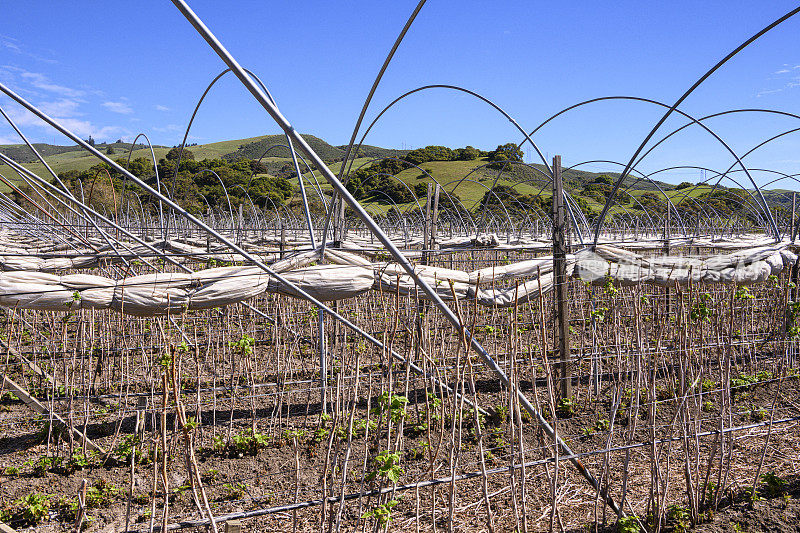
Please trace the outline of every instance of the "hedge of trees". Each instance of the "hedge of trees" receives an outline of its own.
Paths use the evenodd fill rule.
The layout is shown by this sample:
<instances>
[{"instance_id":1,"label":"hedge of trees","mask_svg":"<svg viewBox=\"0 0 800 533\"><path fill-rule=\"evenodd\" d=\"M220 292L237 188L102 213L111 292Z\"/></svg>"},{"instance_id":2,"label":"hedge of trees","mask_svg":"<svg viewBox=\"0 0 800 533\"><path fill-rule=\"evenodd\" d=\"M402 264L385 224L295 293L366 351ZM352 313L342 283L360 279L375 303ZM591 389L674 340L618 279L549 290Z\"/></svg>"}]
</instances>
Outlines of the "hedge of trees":
<instances>
[{"instance_id":1,"label":"hedge of trees","mask_svg":"<svg viewBox=\"0 0 800 533\"><path fill-rule=\"evenodd\" d=\"M178 158L179 149L173 148L158 164L158 173L163 191L171 194L181 206L194 213L201 213L208 207L219 210L228 210L228 199L233 207L245 202L248 195L255 205L268 209L283 203L293 195L293 187L288 180L267 175L265 166L250 160L230 161L222 159L207 159L196 161L191 151L184 149L179 163ZM84 191L96 188L101 191L93 201L100 203L108 203L109 175L116 194L120 199L124 186L125 194L136 194L144 207L154 207L156 200L103 162L83 171L68 171L58 175L76 194L80 194L81 184ZM155 188L157 184L152 162L145 158L136 158L128 164L124 158L116 161L122 167L127 167L130 172Z\"/></svg>"},{"instance_id":2,"label":"hedge of trees","mask_svg":"<svg viewBox=\"0 0 800 533\"><path fill-rule=\"evenodd\" d=\"M469 146L463 148L453 149L444 146L432 145L422 148L413 150L400 157L384 159L375 162L367 167L363 167L351 173L346 184L347 188L356 199L360 200L365 199L387 204L395 203L399 204L411 202L418 198L426 195L426 186L422 183L410 190L393 176L412 166L434 161L466 161L475 160L486 157L488 153Z\"/></svg>"},{"instance_id":3,"label":"hedge of trees","mask_svg":"<svg viewBox=\"0 0 800 533\"><path fill-rule=\"evenodd\" d=\"M443 146L433 145L413 150L400 157L383 159L351 173L346 186L356 199L364 199L386 204L401 204L411 202L426 195L426 184L418 184L412 188L407 187L394 176L406 169L433 161L471 161L481 159L489 161L489 168L501 169L507 167L507 163L523 161L523 153L517 144L506 143L489 152L480 150L471 146L454 149Z\"/></svg>"}]
</instances>

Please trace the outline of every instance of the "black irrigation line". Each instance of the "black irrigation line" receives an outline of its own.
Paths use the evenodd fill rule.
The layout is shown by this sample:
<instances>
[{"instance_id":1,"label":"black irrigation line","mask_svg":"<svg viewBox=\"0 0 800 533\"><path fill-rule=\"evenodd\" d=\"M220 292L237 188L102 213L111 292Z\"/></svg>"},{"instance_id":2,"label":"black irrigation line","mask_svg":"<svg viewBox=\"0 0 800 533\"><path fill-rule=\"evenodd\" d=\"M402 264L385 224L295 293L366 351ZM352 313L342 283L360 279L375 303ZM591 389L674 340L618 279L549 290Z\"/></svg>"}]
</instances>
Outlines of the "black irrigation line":
<instances>
[{"instance_id":1,"label":"black irrigation line","mask_svg":"<svg viewBox=\"0 0 800 533\"><path fill-rule=\"evenodd\" d=\"M182 393L187 395L212 392L234 392L239 390L315 383L319 379L307 379L281 382L271 382L239 385L235 387L218 386L195 389L182 389ZM66 401L70 399L77 400L102 401L112 399L144 397L153 396L160 397L161 391L151 392L131 392L124 394L115 394L60 396L48 398L48 401ZM597 360L612 360L618 358L627 358L631 355L647 356L657 352L663 354L677 354L680 350L652 350L630 354L599 354L595 357L577 356L572 359L573 362ZM593 377L605 382L615 378L621 373L612 370L603 372L595 376L591 374L576 375L572 378L584 383ZM343 375L342 378L348 380L359 378L367 379L386 374L386 370L375 371L362 373L357 376L353 374ZM760 363L774 362L785 357L783 353L774 352L770 354L762 354L757 357ZM245 374L225 374L217 377L217 381L224 383L233 379L241 379ZM286 394L322 390L321 386L281 391ZM748 386L764 385L779 381L779 377L747 384ZM720 344L704 345L699 348L751 345L743 342L736 344ZM183 375L182 380L195 381L202 376L192 375ZM529 359L521 355L515 359L515 363L527 364ZM150 383L146 378L139 380L126 382L133 385ZM490 369L476 370L476 377L490 373ZM393 375L405 375L405 369L390 370ZM445 366L437 365L444 371L451 371L455 369L454 365ZM266 397L271 395L246 395L245 399ZM541 361L540 365L558 366L558 362L554 361L547 363ZM510 362L504 360L499 363L506 368L510 368ZM0 368L7 366L18 366L22 363L8 363L8 365L0 364ZM709 394L722 390L715 389L710 391L703 391L702 394ZM626 370L621 372L627 375L633 374L633 370ZM496 352L498 356L510 355L506 352ZM656 401L656 403L672 401L668 399ZM414 381L419 381L422 377L413 377ZM664 370L659 367L657 371L661 374ZM715 363L715 358L711 357L710 362ZM380 364L376 363L364 366L375 366ZM662 376L658 379L665 379L669 376ZM786 376L790 379L797 376ZM456 359L452 355L449 359ZM475 363L481 365L480 360ZM731 387L734 389L743 387Z\"/></svg>"},{"instance_id":2,"label":"black irrigation line","mask_svg":"<svg viewBox=\"0 0 800 533\"><path fill-rule=\"evenodd\" d=\"M340 496L335 496L262 509L232 513L215 517L214 522L219 523L237 519L250 518L306 508L329 503L333 503L386 494L476 478L483 477L483 471L474 471L468 473L447 477L357 493L351 493ZM684 440L683 436L662 439L600 449L569 455L559 455L558 460L580 459L596 455L636 449L646 446L659 445ZM800 416L756 423L734 427L697 433L696 438L730 433L771 425L781 425L800 421ZM486 476L509 472L516 469L527 468L554 463L556 459L551 457L508 466L486 469ZM208 519L202 520L188 520L167 525L167 531L206 526L211 523ZM151 530L147 529L129 529L124 533L143 533ZM159 525L152 531L163 531Z\"/></svg>"},{"instance_id":3,"label":"black irrigation line","mask_svg":"<svg viewBox=\"0 0 800 533\"><path fill-rule=\"evenodd\" d=\"M613 359L626 356L647 355L654 353L678 353L681 349L675 346L663 346L659 349L647 348L641 351L633 351L627 350L632 345L624 344L604 344L596 348L586 347L582 353L573 356L572 361L577 363L581 360L600 358ZM730 347L747 347L757 344L763 345L770 342L791 345L797 345L799 341L788 339L783 340L774 338L774 334L762 336L755 333L743 335L741 339L728 342L711 342L693 345L693 349L725 348ZM21 346L17 346L14 351L18 355L37 357L39 361L60 363L73 358L81 359L98 356L88 352L75 354L71 351L64 349L21 350ZM163 345L148 345L146 346L103 348L99 353L104 357L114 358L126 356L130 352L143 352L151 354L164 349ZM254 345L270 347L276 344L275 339L255 339ZM294 338L300 342L312 343L317 337L297 334ZM339 341L351 341L355 338L351 335L340 334L336 336L328 335ZM210 346L206 343L186 343L191 350L198 347L203 351ZM129 339L151 335L153 333L125 333ZM570 322L580 323L590 322L590 318L576 318ZM517 326L538 326L538 323L517 322ZM23 363L10 361L8 365L0 362L0 367L19 365ZM296 313L282 313L282 316L304 316L303 312ZM367 331L373 335L383 334L383 330ZM497 351L498 356L508 356L508 352ZM53 340L46 340L46 343L61 344ZM613 353L624 349L627 351L623 354ZM478 332L485 325L477 325ZM212 344L211 349L219 347ZM538 354L538 350L533 350L534 354ZM556 361L548 364L557 364ZM553 352L552 348L547 352Z\"/></svg>"},{"instance_id":4,"label":"black irrigation line","mask_svg":"<svg viewBox=\"0 0 800 533\"><path fill-rule=\"evenodd\" d=\"M498 461L507 461L515 458L519 456L520 452L514 449L514 443L507 443L502 446L492 446L484 447L484 451L491 452ZM582 452L580 456L595 455L602 453L619 451L627 449L633 449L637 447L652 445L654 441L642 441L632 444L599 449L595 449L589 452ZM294 474L296 470L295 467L284 469L280 469L269 472L265 471L263 475L273 477L282 474ZM549 452L550 448L548 445L531 448L525 448L525 455L529 455L537 452ZM468 467L473 466L477 467L480 463L478 460L467 462L461 462L460 465L462 471ZM257 476L236 476L235 481L240 482L258 479L261 475ZM683 437L668 437L670 438L656 439L655 444L661 444L681 439ZM787 417L773 422L773 425L788 421L799 420L800 416L795 417ZM365 455L361 454L361 450L354 450L355 456L352 458L360 460L364 459ZM204 484L204 487L218 487L223 486L227 483L221 482L217 483ZM732 429L736 430L742 427L761 425L768 425L769 421L764 421ZM608 431L604 432L598 431L593 434L603 438L612 433ZM244 503L249 500L243 499L233 501L227 500L223 503L230 504L237 503ZM675 424L665 425L666 424L655 429L675 429ZM493 470L503 471L501 469L510 467L499 467ZM719 421L715 419L708 419L715 424ZM255 502L259 499L251 497L250 500ZM441 458L442 464L446 464L445 458ZM581 435L572 435L578 439ZM727 428L728 433L732 428ZM701 434L699 436L709 436ZM487 474L492 472L487 471ZM412 486L415 484L408 484Z\"/></svg>"},{"instance_id":5,"label":"black irrigation line","mask_svg":"<svg viewBox=\"0 0 800 533\"><path fill-rule=\"evenodd\" d=\"M218 402L243 402L274 397L284 395L308 394L315 391L321 392L322 386L279 391L263 394L249 394L225 397L185 404L186 410L193 410L214 405ZM718 388L704 392L701 388L695 387L696 392L689 391L685 394L677 395L661 400L656 399L650 402L640 401L638 405L642 408L674 403L679 397L685 400L692 399L713 398L725 390ZM125 408L121 406L112 413L97 413L92 411L72 410L71 416L89 417L99 423L98 417L108 415L119 415L116 421L134 415L137 411L155 414L161 411L155 408L138 409L127 407L127 403ZM767 385L784 380L798 379L798 376L786 376L782 378L773 378L759 381L736 387L731 387L731 392L744 392L753 387ZM18 422L36 422L30 417L7 418L1 423L0 427L14 425ZM243 391L254 388L259 386L242 385L237 389L221 387L205 389L211 391L221 391L234 393L238 390ZM160 398L160 392L132 393L128 397L149 397ZM244 411L250 411L251 407L246 405L242 407L219 407L214 411L228 412L232 409ZM716 423L718 419L709 417L696 420L701 423L705 421ZM584 418L591 419L593 414L584 416L574 415L569 418L580 420ZM355 389L355 384L343 386L339 389L343 391ZM64 417L71 414L67 411L52 411ZM753 410L746 409L732 413L742 415ZM197 394L197 390L185 390L184 394L188 395ZM423 377L415 376L413 381L425 383ZM672 428L672 424L665 424L654 429ZM307 411L307 415L322 412L315 409ZM94 397L72 397L76 399L89 399ZM264 384L261 386L275 386L275 384ZM215 424L203 424L204 428ZM788 405L782 409L791 409ZM62 401L69 398L63 396ZM344 376L352 379L353 376ZM406 371L396 371L402 373Z\"/></svg>"}]
</instances>

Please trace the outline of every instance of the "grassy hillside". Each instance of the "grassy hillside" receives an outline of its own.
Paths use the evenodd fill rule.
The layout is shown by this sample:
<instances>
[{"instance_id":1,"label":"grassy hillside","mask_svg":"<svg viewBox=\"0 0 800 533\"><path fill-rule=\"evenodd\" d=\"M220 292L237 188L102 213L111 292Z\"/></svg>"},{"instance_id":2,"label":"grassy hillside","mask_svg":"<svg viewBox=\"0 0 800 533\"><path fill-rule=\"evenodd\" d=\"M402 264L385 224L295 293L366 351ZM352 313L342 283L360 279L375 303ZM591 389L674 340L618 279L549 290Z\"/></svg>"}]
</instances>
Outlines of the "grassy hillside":
<instances>
[{"instance_id":1,"label":"grassy hillside","mask_svg":"<svg viewBox=\"0 0 800 533\"><path fill-rule=\"evenodd\" d=\"M383 148L369 145L361 145L359 152L359 157L374 159L377 158L400 157L408 153L410 150L392 149ZM347 148L347 145L343 145L336 147L344 152Z\"/></svg>"},{"instance_id":2,"label":"grassy hillside","mask_svg":"<svg viewBox=\"0 0 800 533\"><path fill-rule=\"evenodd\" d=\"M55 145L40 143L33 143L34 148L50 163L50 158L61 155L65 155L65 159L70 159L70 155L73 157L80 157L84 150L77 145L66 146L62 145ZM17 144L15 145L0 145L0 152L20 163L26 164L38 162L38 160L31 150L25 144ZM127 154L133 145L130 143L119 142L121 143L106 143L96 145L96 148L103 153L110 149L116 158L122 154ZM146 145L137 143L135 150L145 149ZM155 148L166 148L157 145Z\"/></svg>"},{"instance_id":3,"label":"grassy hillside","mask_svg":"<svg viewBox=\"0 0 800 533\"><path fill-rule=\"evenodd\" d=\"M477 205L492 186L514 187L521 194L540 195L546 199L552 195L543 181L544 166L535 164L533 168L515 165L512 172L504 172L499 180L497 171L485 167L487 161L482 159L469 161L433 161L422 163L420 167L442 184L448 193L456 195L469 210ZM298 184L288 150L280 146L286 143L284 135L268 135L256 137L189 146L196 160L220 158L231 160L260 158L268 148L276 146L262 161L269 175L288 178L296 188ZM49 165L58 173L74 170L85 170L99 162L96 158L76 146L36 144L36 148L44 155ZM709 192L710 186L680 190L674 185L663 182L651 183L627 177L624 187L634 184L636 190L630 193L637 198L651 191L660 197L656 183L678 204L685 196L698 197ZM312 135L302 135L312 147L327 162L330 169L338 175L346 146L334 146ZM0 145L0 151L25 165L30 170L43 177L50 178L43 165L37 162L25 145ZM408 151L369 146L363 146L352 166L354 170L379 158L404 156ZM578 193L602 173L577 170L564 170L564 178L567 189ZM408 168L396 176L412 190L418 185L432 180L416 168ZM130 143L98 144L98 149L105 154L110 146L112 159L126 158L131 147ZM783 190L764 191L768 201L791 206L791 194ZM364 201L371 213L384 213L392 207L391 202ZM137 143L131 155L131 159L151 157L149 147ZM309 173L304 172L303 176L312 199L317 200L316 186ZM13 182L20 182L19 178L8 166L0 165L0 174ZM319 188L329 195L331 188L319 173L315 172ZM602 208L602 202L585 196L588 207L597 212ZM171 147L155 146L153 150L157 160L163 158ZM417 208L417 201L397 205L401 210ZM615 180L619 173L602 172ZM9 187L0 183L0 190L8 193ZM632 210L638 204L631 202L627 207ZM611 212L622 211L615 207Z\"/></svg>"},{"instance_id":4,"label":"grassy hillside","mask_svg":"<svg viewBox=\"0 0 800 533\"><path fill-rule=\"evenodd\" d=\"M287 146L285 135L269 135L250 142L239 142L235 150L222 155L223 158L231 160L248 159L257 160L269 149L269 157L288 158L292 157ZM325 161L333 161L342 159L344 155L344 151L312 135L302 135L302 137L321 158Z\"/></svg>"}]
</instances>

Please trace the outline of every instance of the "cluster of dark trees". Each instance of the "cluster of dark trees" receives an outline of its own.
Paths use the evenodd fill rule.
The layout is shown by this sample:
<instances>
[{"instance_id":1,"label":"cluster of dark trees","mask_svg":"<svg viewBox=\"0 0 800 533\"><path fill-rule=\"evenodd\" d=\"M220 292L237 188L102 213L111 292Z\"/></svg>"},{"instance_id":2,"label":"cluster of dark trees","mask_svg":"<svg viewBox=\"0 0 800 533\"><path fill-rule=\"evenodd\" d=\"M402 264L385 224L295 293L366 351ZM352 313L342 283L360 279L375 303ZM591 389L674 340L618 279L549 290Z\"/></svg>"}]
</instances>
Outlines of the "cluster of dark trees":
<instances>
[{"instance_id":1,"label":"cluster of dark trees","mask_svg":"<svg viewBox=\"0 0 800 533\"><path fill-rule=\"evenodd\" d=\"M399 157L383 159L361 168L351 173L347 185L348 190L359 200L364 199L372 200L382 203L407 203L426 194L426 184L418 184L413 188L407 187L393 177L403 170L432 161L468 161L484 159L490 162L490 167L499 168L509 161L522 161L523 153L516 144L508 143L499 146L493 151L483 151L470 146L455 149L435 145L413 150Z\"/></svg>"},{"instance_id":2,"label":"cluster of dark trees","mask_svg":"<svg viewBox=\"0 0 800 533\"><path fill-rule=\"evenodd\" d=\"M527 213L539 216L549 216L552 211L552 196L543 194L538 195L521 193L514 188L503 185L496 185L485 193L477 208L477 212L486 211L494 212L499 216L503 216L507 213L512 216L518 216ZM594 214L588 202L581 196L572 196L579 209L588 215Z\"/></svg>"},{"instance_id":3,"label":"cluster of dark trees","mask_svg":"<svg viewBox=\"0 0 800 533\"><path fill-rule=\"evenodd\" d=\"M242 203L249 203L248 195L255 205L268 209L283 203L292 196L293 190L291 183L286 179L263 175L267 170L264 165L251 160L231 161L220 159L205 159L198 162L190 150L173 148L158 163L158 174L161 182L162 192L167 192L189 211L195 213L203 212L207 207L219 210L228 210L228 200L235 207ZM83 171L68 171L58 175L75 193L80 194L79 188L98 189L98 194L91 200L99 202L108 202L109 196L121 197L122 193L138 195L143 206L154 206L157 201L103 162ZM153 187L157 186L152 162L145 158L137 158L128 163L123 158L115 162ZM114 191L109 191L113 183Z\"/></svg>"},{"instance_id":4,"label":"cluster of dark trees","mask_svg":"<svg viewBox=\"0 0 800 533\"><path fill-rule=\"evenodd\" d=\"M614 181L612 177L605 175L600 175L590 182L583 186L581 193L581 197L591 199L601 204L605 204L607 200L611 195ZM622 205L628 205L633 201L632 197L624 190L621 188L615 193L615 203Z\"/></svg>"}]
</instances>

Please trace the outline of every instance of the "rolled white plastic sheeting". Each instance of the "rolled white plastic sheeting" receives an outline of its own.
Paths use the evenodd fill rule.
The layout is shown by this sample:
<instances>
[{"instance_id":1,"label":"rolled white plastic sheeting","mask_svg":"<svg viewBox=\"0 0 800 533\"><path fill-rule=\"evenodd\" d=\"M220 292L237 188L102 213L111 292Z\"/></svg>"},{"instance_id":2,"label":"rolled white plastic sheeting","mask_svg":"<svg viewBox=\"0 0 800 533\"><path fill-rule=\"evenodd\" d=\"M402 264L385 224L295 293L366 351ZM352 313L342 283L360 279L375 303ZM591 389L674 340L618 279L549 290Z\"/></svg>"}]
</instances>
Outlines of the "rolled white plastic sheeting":
<instances>
[{"instance_id":1,"label":"rolled white plastic sheeting","mask_svg":"<svg viewBox=\"0 0 800 533\"><path fill-rule=\"evenodd\" d=\"M608 278L621 285L630 285L645 283L667 286L684 285L690 281L694 282L752 284L766 281L770 275L776 275L797 261L797 257L786 242L773 245L738 251L730 254L715 255L704 259L685 256L677 256L665 255L648 257L613 246L599 246L593 251L587 249L576 254L577 260L573 276L591 283L605 283Z\"/></svg>"},{"instance_id":2,"label":"rolled white plastic sheeting","mask_svg":"<svg viewBox=\"0 0 800 533\"><path fill-rule=\"evenodd\" d=\"M34 271L0 272L0 306L51 311L65 311L83 308L110 309L137 316L146 316L231 305L268 292L300 297L296 290L254 266L232 266L206 269L195 273L160 273L126 277L118 280L86 274L58 275ZM697 282L746 284L762 282L797 261L797 256L786 242L702 259L682 256L647 256L612 246L600 245L593 251L587 249L567 257L568 275L595 284L611 280L620 285L647 283L668 286ZM394 262L372 263L363 257L346 251L326 249L324 259L332 264L316 265L320 258L319 251L298 252L272 264L273 269L320 301L347 299L372 290L407 295L415 290L414 280ZM505 307L524 302L553 289L552 256L534 259L467 272L439 267L419 265L416 272L445 299L452 299L451 282L457 299L477 299L479 305ZM522 283L512 285L508 282L522 279ZM506 287L496 287L497 283L507 283Z\"/></svg>"}]
</instances>

